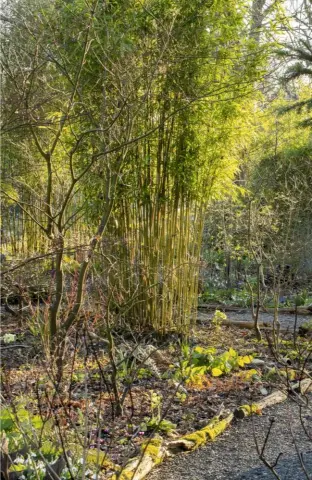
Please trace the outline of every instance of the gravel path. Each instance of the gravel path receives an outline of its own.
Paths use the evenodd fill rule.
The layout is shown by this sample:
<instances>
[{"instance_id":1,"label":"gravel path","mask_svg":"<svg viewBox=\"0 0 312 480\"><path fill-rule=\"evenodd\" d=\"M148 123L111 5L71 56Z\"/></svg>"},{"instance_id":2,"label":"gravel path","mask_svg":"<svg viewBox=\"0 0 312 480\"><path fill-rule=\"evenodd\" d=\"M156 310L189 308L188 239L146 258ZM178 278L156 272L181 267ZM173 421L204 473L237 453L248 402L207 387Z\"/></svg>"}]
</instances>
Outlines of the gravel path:
<instances>
[{"instance_id":1,"label":"gravel path","mask_svg":"<svg viewBox=\"0 0 312 480\"><path fill-rule=\"evenodd\" d=\"M251 323L253 322L251 312L245 309L240 310L242 311L236 311L234 312L230 311L226 312L228 319L234 321L247 321ZM293 331L295 319L295 314L290 314L280 313L279 318L282 328L289 328L291 332ZM260 312L259 317L259 322L264 322L273 323L273 314ZM213 312L208 312L203 309L199 309L198 314L198 319L205 320L205 319L209 320L213 317ZM297 325L298 327L304 323L312 320L312 315L298 315L297 320ZM222 310L221 306L219 310Z\"/></svg>"},{"instance_id":2,"label":"gravel path","mask_svg":"<svg viewBox=\"0 0 312 480\"><path fill-rule=\"evenodd\" d=\"M275 419L265 450L265 455L268 461L274 462L280 453L282 453L277 465L276 470L281 480L299 480L312 479L312 398L311 396L309 407L302 409L302 417L310 436L309 440L300 422L299 407L292 399L285 403L266 409L261 416L257 416L238 421L214 442L210 443L191 454L181 454L166 462L148 476L148 480L256 480L263 479L272 480L276 478L263 464L259 459L255 445L255 435L261 448L265 439L271 419ZM301 466L296 453L296 446L302 455L307 474L305 474Z\"/></svg>"},{"instance_id":3,"label":"gravel path","mask_svg":"<svg viewBox=\"0 0 312 480\"><path fill-rule=\"evenodd\" d=\"M279 318L282 328L289 328L291 332L294 327L295 318L294 314L284 314L279 313ZM247 312L242 313L234 312L228 312L228 318L234 321L252 321L251 317L251 313ZM273 323L273 313L260 313L259 318L260 322L266 322ZM308 321L312 321L312 316L310 315L307 316L303 315L298 315L297 319L297 323L298 327L302 324Z\"/></svg>"}]
</instances>

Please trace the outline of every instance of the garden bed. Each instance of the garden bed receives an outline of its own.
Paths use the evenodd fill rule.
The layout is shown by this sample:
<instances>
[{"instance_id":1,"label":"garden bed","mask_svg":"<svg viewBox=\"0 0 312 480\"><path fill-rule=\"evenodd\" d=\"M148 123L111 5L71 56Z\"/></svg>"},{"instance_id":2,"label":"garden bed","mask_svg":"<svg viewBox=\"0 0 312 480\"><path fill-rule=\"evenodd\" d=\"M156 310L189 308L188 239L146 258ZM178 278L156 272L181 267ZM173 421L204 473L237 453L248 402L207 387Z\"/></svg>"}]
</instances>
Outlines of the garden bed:
<instances>
[{"instance_id":1,"label":"garden bed","mask_svg":"<svg viewBox=\"0 0 312 480\"><path fill-rule=\"evenodd\" d=\"M146 345L146 339L142 338L142 345L138 347L135 342L118 336L116 342L116 351L124 353L119 355L118 376L119 395L126 391L122 415L116 416L111 371L106 343L95 335L88 345L79 342L74 363L66 366L64 379L65 391L57 393L50 372L49 365L42 361L43 356L36 332L31 332L27 326L17 327L11 317L5 317L2 323L2 340L6 334L15 335L14 341L4 346L2 353L3 377L3 395L13 419L27 406L28 417L23 419L31 423L33 418L39 419L40 424L48 419L50 428L47 438L55 430L55 417L58 423L57 427L65 438L88 436L85 446L92 457L92 449L119 466L126 464L129 458L137 456L140 452L143 444L157 434L166 440L179 438L203 427L222 410L231 411L242 405L255 404L288 379L293 381L302 374L297 370L277 363L268 346L267 341L257 342L252 330L237 329L233 326L223 327L202 321L194 327L188 344L180 342L175 334L167 337L165 342ZM290 334L284 333L282 343L285 353L291 352L292 339ZM21 439L13 426L7 434L18 449ZM101 472L107 474L111 471L111 464L103 464ZM74 337L69 350L74 349ZM136 354L137 348L141 349L141 356ZM303 338L301 343L308 347Z\"/></svg>"}]
</instances>

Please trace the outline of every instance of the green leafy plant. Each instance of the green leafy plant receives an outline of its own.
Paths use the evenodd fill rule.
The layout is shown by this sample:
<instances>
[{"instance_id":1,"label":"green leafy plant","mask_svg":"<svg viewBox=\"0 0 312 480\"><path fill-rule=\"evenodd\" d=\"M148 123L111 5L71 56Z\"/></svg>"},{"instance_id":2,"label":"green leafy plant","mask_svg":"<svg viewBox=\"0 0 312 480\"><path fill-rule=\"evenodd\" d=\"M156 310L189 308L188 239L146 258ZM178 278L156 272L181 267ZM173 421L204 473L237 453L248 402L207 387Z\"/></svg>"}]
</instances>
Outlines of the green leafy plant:
<instances>
[{"instance_id":1,"label":"green leafy plant","mask_svg":"<svg viewBox=\"0 0 312 480\"><path fill-rule=\"evenodd\" d=\"M183 352L187 354L187 357L180 360L178 367L174 370L173 377L176 381L183 381L187 385L193 386L199 388L203 387L207 379L207 374L217 377L226 374L243 367L251 362L253 358L252 355L239 355L237 351L232 348L218 355L216 349L213 347L204 348L197 345L192 351L189 347L184 347Z\"/></svg>"},{"instance_id":2,"label":"green leafy plant","mask_svg":"<svg viewBox=\"0 0 312 480\"><path fill-rule=\"evenodd\" d=\"M152 418L156 418L156 419L160 420L161 416L161 407L162 399L161 395L158 394L152 390L150 393L150 400L151 414Z\"/></svg>"},{"instance_id":3,"label":"green leafy plant","mask_svg":"<svg viewBox=\"0 0 312 480\"><path fill-rule=\"evenodd\" d=\"M181 392L177 391L175 395L176 399L181 403L184 403L186 401L187 397L187 393L183 392Z\"/></svg>"},{"instance_id":4,"label":"green leafy plant","mask_svg":"<svg viewBox=\"0 0 312 480\"><path fill-rule=\"evenodd\" d=\"M23 429L29 429L33 428L38 429L42 427L43 423L42 418L38 415L33 415L27 410L23 404L16 407L15 411L8 407L1 410L0 419L0 431L3 431L7 433L17 431L22 428Z\"/></svg>"},{"instance_id":5,"label":"green leafy plant","mask_svg":"<svg viewBox=\"0 0 312 480\"><path fill-rule=\"evenodd\" d=\"M202 348L204 347L197 346L193 349L191 357L191 363L196 366L209 366L212 362L217 351L214 347Z\"/></svg>"},{"instance_id":6,"label":"green leafy plant","mask_svg":"<svg viewBox=\"0 0 312 480\"><path fill-rule=\"evenodd\" d=\"M3 342L3 343L7 344L15 342L16 338L16 336L17 335L8 333L4 335L3 334L3 338L2 336L1 339Z\"/></svg>"},{"instance_id":7,"label":"green leafy plant","mask_svg":"<svg viewBox=\"0 0 312 480\"><path fill-rule=\"evenodd\" d=\"M176 428L176 425L168 420L161 418L161 414L162 396L158 394L154 391L151 391L150 396L151 418L145 418L145 422L140 425L140 429L147 432L156 430L161 431L167 434Z\"/></svg>"},{"instance_id":8,"label":"green leafy plant","mask_svg":"<svg viewBox=\"0 0 312 480\"><path fill-rule=\"evenodd\" d=\"M250 355L241 356L231 347L229 350L218 356L214 359L211 365L210 369L212 376L218 376L229 373L233 370L237 370L239 367L243 368L247 364L251 363L253 357Z\"/></svg>"},{"instance_id":9,"label":"green leafy plant","mask_svg":"<svg viewBox=\"0 0 312 480\"><path fill-rule=\"evenodd\" d=\"M171 432L175 429L177 425L168 420L164 419L160 420L157 418L153 418L149 420L148 420L146 424L146 431L149 432L147 431L157 430L167 434ZM142 431L144 431L144 423L140 426L142 427Z\"/></svg>"},{"instance_id":10,"label":"green leafy plant","mask_svg":"<svg viewBox=\"0 0 312 480\"><path fill-rule=\"evenodd\" d=\"M212 320L212 324L215 326L216 330L220 330L223 321L227 320L227 317L225 313L218 310L216 310L213 316Z\"/></svg>"},{"instance_id":11,"label":"green leafy plant","mask_svg":"<svg viewBox=\"0 0 312 480\"><path fill-rule=\"evenodd\" d=\"M153 375L151 371L149 369L145 368L140 368L137 373L137 378L140 379L147 379L152 377Z\"/></svg>"},{"instance_id":12,"label":"green leafy plant","mask_svg":"<svg viewBox=\"0 0 312 480\"><path fill-rule=\"evenodd\" d=\"M199 355L195 359L192 354L193 352L188 347L184 347L184 353L187 353L187 358L183 357L179 361L178 367L172 369L172 378L177 382L182 382L190 386L202 386L203 382L206 378L206 363L204 360L204 354L201 360ZM203 363L200 366L200 361Z\"/></svg>"}]
</instances>

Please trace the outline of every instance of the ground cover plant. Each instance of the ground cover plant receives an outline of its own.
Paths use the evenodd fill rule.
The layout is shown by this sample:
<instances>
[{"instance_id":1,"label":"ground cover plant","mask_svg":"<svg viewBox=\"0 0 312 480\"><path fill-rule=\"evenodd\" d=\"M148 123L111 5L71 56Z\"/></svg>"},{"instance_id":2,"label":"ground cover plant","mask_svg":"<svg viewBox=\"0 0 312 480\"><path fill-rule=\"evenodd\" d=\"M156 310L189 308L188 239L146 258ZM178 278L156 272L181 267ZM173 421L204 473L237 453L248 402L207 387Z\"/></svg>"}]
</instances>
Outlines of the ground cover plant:
<instances>
[{"instance_id":1,"label":"ground cover plant","mask_svg":"<svg viewBox=\"0 0 312 480\"><path fill-rule=\"evenodd\" d=\"M168 454L170 441L192 450L229 426L235 416L258 415L270 394L302 401L301 382L311 379L311 328L312 278L311 137L309 111L311 104L311 1L303 0L296 7L282 0L104 0L5 0L1 17L2 118L1 219L1 437L1 480L101 479L140 480Z\"/></svg>"},{"instance_id":2,"label":"ground cover plant","mask_svg":"<svg viewBox=\"0 0 312 480\"><path fill-rule=\"evenodd\" d=\"M140 343L114 332L116 377L106 343L89 328L81 338L69 338L68 355L61 387L48 363L42 361L42 353L35 347L39 337L30 332L26 321L21 329L10 321L4 323L4 334L1 339L6 348L3 352L2 391L3 408L1 414L2 440L10 458L9 477L23 471L24 478L47 478L48 470L58 464L60 478L106 478L123 467L131 457L138 455L145 444L154 438L175 439L201 428L222 409L234 409L242 405L254 404L275 389L301 378L310 369L311 343L306 337L299 337L294 347L292 333L284 334L280 341L279 360L267 341L257 342L252 331L220 326L227 316L217 311L208 322L195 326L188 342L180 340L173 334L161 342L152 340L143 333ZM29 348L28 361L20 363L23 348ZM115 410L121 402L122 412Z\"/></svg>"}]
</instances>

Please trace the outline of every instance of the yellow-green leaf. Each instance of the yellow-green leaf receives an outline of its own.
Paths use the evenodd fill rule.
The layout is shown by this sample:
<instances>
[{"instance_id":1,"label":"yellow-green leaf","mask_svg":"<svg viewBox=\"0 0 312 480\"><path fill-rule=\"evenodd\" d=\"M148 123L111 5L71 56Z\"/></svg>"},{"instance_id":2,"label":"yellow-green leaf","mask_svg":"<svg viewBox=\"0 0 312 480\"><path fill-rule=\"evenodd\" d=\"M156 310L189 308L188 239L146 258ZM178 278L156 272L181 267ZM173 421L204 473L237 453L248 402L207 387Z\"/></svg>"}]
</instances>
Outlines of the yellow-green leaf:
<instances>
[{"instance_id":1,"label":"yellow-green leaf","mask_svg":"<svg viewBox=\"0 0 312 480\"><path fill-rule=\"evenodd\" d=\"M205 353L205 349L203 347L197 346L194 348L194 352L200 354L201 354Z\"/></svg>"},{"instance_id":2,"label":"yellow-green leaf","mask_svg":"<svg viewBox=\"0 0 312 480\"><path fill-rule=\"evenodd\" d=\"M248 381L252 379L253 376L258 374L257 370L253 369L249 369L251 370L242 371L238 372L235 376L239 377L240 379L244 381Z\"/></svg>"},{"instance_id":3,"label":"yellow-green leaf","mask_svg":"<svg viewBox=\"0 0 312 480\"><path fill-rule=\"evenodd\" d=\"M20 472L26 469L26 466L23 464L14 464L10 466L9 471L10 472Z\"/></svg>"},{"instance_id":4,"label":"yellow-green leaf","mask_svg":"<svg viewBox=\"0 0 312 480\"><path fill-rule=\"evenodd\" d=\"M238 361L237 359L238 365L240 367L244 367L245 364L244 359L243 357L238 357Z\"/></svg>"},{"instance_id":5,"label":"yellow-green leaf","mask_svg":"<svg viewBox=\"0 0 312 480\"><path fill-rule=\"evenodd\" d=\"M223 371L219 368L215 367L214 369L213 367L211 372L213 377L217 377L223 374Z\"/></svg>"},{"instance_id":6,"label":"yellow-green leaf","mask_svg":"<svg viewBox=\"0 0 312 480\"><path fill-rule=\"evenodd\" d=\"M253 358L251 355L247 355L243 357L243 359L245 364L250 364L252 362Z\"/></svg>"},{"instance_id":7,"label":"yellow-green leaf","mask_svg":"<svg viewBox=\"0 0 312 480\"><path fill-rule=\"evenodd\" d=\"M230 356L233 357L237 356L237 352L232 348L230 348L229 351Z\"/></svg>"}]
</instances>

